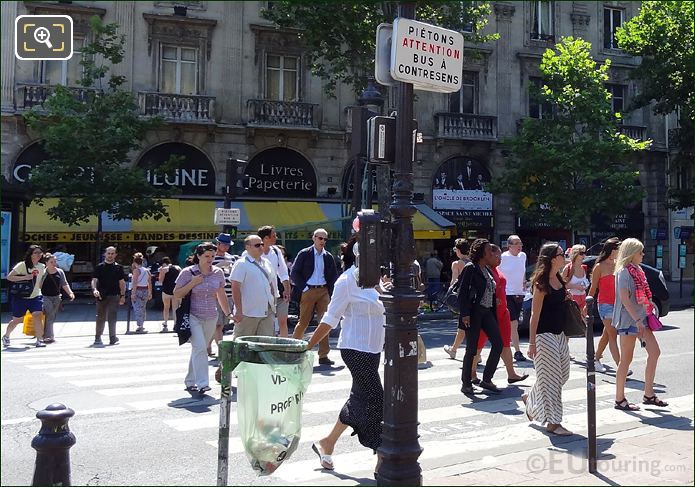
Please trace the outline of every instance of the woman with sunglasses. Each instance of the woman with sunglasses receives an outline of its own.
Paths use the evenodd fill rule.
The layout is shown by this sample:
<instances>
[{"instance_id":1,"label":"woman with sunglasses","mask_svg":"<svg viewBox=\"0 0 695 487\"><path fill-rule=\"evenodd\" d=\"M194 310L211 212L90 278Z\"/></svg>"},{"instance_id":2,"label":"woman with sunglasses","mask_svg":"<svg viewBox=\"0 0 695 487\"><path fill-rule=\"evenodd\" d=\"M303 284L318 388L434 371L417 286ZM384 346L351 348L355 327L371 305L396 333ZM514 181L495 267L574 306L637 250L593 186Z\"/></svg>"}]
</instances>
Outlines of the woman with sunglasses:
<instances>
[{"instance_id":1,"label":"woman with sunglasses","mask_svg":"<svg viewBox=\"0 0 695 487\"><path fill-rule=\"evenodd\" d=\"M174 298L181 300L190 292L191 296L190 310L191 350L188 372L184 380L185 384L185 390L190 393L197 392L203 394L210 391L207 354L207 344L215 331L218 315L217 307L218 303L227 317L232 316L224 289L225 278L222 269L212 265L216 250L216 246L210 242L205 242L197 246L193 259L193 265L183 269L178 276L174 290Z\"/></svg>"},{"instance_id":2,"label":"woman with sunglasses","mask_svg":"<svg viewBox=\"0 0 695 487\"><path fill-rule=\"evenodd\" d=\"M644 256L644 247L641 241L630 237L621 244L615 266L616 286L616 298L612 323L620 340L621 358L616 375L615 409L630 411L639 410L638 406L629 402L625 395L625 384L628 374L629 366L632 361L637 337L647 352L644 383L643 404L664 407L669 404L657 397L653 388L656 368L660 350L656 337L647 324L647 317L654 312L655 307L651 299L651 292L644 272L640 266Z\"/></svg>"},{"instance_id":3,"label":"woman with sunglasses","mask_svg":"<svg viewBox=\"0 0 695 487\"><path fill-rule=\"evenodd\" d=\"M43 325L41 317L43 306L43 300L41 289L45 275L45 266L41 261L43 257L43 249L37 245L32 245L26 250L24 260L15 265L8 275L7 280L14 283L28 281L33 282L33 286L29 295L25 297L13 293L10 288L12 318L9 322L5 333L2 338L3 347L10 347L10 335L17 325L23 322L24 316L27 311L31 313L35 330L36 342L35 347L46 347L43 338Z\"/></svg>"},{"instance_id":4,"label":"woman with sunglasses","mask_svg":"<svg viewBox=\"0 0 695 487\"><path fill-rule=\"evenodd\" d=\"M616 259L621 243L618 237L612 237L606 240L593 268L591 278L591 286L588 294L595 297L598 292L597 304L599 316L603 324L603 333L596 348L595 359L595 371L600 372L606 372L606 367L600 362L607 345L617 368L620 361L620 352L618 346L617 334L615 329L612 325L612 320L615 298L615 279L614 272Z\"/></svg>"},{"instance_id":5,"label":"woman with sunglasses","mask_svg":"<svg viewBox=\"0 0 695 487\"><path fill-rule=\"evenodd\" d=\"M581 262L586 255L586 246L578 244L571 247L569 254L570 261L564 268L562 273L563 277L567 283L566 286L570 293L573 299L579 306L584 316L586 315L586 291L589 286L589 282L587 274L589 268Z\"/></svg>"},{"instance_id":6,"label":"woman with sunglasses","mask_svg":"<svg viewBox=\"0 0 695 487\"><path fill-rule=\"evenodd\" d=\"M530 324L528 356L533 359L536 372L536 381L529 393L522 396L527 417L531 421L547 422L546 429L549 433L562 436L569 436L574 434L561 425L563 412L562 399L562 388L569 378L570 358L567 338L563 330L565 311L564 301L568 299L565 284L561 272L565 264L563 249L556 243L546 243L540 250L535 271L531 278L533 294Z\"/></svg>"}]
</instances>

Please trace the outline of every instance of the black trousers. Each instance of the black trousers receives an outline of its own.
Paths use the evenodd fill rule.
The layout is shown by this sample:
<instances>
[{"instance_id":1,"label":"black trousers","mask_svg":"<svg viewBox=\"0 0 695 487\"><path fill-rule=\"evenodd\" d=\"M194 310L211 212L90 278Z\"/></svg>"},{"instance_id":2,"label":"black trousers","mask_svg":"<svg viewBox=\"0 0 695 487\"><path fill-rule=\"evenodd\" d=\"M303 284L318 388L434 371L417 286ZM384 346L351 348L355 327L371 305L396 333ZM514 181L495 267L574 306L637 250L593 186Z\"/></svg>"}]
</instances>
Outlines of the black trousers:
<instances>
[{"instance_id":1,"label":"black trousers","mask_svg":"<svg viewBox=\"0 0 695 487\"><path fill-rule=\"evenodd\" d=\"M491 344L491 350L486 363L482 381L487 382L491 381L497 367L503 347L503 345L494 309L475 305L471 312L470 321L470 326L466 331L466 350L463 361L462 382L464 386L471 386L471 375L473 360L477 352L477 345L481 329L485 332L488 337Z\"/></svg>"}]
</instances>

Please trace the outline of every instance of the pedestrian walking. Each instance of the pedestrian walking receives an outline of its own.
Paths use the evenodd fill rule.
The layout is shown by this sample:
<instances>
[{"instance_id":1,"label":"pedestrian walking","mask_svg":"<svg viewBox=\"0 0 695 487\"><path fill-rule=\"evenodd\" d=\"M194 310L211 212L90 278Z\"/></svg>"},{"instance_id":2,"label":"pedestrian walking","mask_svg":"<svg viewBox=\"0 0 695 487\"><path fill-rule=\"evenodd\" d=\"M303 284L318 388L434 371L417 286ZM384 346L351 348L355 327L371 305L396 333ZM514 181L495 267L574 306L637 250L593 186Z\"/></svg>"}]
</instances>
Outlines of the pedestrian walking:
<instances>
[{"instance_id":1,"label":"pedestrian walking","mask_svg":"<svg viewBox=\"0 0 695 487\"><path fill-rule=\"evenodd\" d=\"M53 327L58 313L62 308L62 292L65 292L71 301L76 298L68 282L64 271L58 267L56 257L50 253L45 253L44 257L46 268L46 272L44 281L41 290L43 297L44 327L44 343L49 344L55 342L54 330Z\"/></svg>"},{"instance_id":2,"label":"pedestrian walking","mask_svg":"<svg viewBox=\"0 0 695 487\"><path fill-rule=\"evenodd\" d=\"M178 265L171 264L171 260L168 256L164 256L161 261L161 265L158 274L158 281L161 286L163 309L162 313L163 319L161 334L169 331L168 327L169 313L170 309L175 318L175 313L179 306L180 300L174 297L174 290L177 278L182 269Z\"/></svg>"},{"instance_id":3,"label":"pedestrian walking","mask_svg":"<svg viewBox=\"0 0 695 487\"><path fill-rule=\"evenodd\" d=\"M311 349L328 335L330 331L342 323L337 345L343 360L350 371L352 382L350 394L345 404L340 411L338 418L330 433L312 445L312 449L319 457L320 464L324 469L334 470L332 456L336 442L348 426L352 427L360 443L375 453L381 443L384 392L379 373L380 359L384 344L385 330L385 309L379 298L380 293L386 292L391 285L384 280L374 288L359 288L358 281L359 248L355 240L351 240L343 249L343 261L353 261L357 256L357 262L342 273L336 282L327 311L320 319L320 324L309 341L308 348Z\"/></svg>"},{"instance_id":4,"label":"pedestrian walking","mask_svg":"<svg viewBox=\"0 0 695 487\"><path fill-rule=\"evenodd\" d=\"M289 304L291 293L291 288L288 269L284 255L281 250L277 245L277 234L274 226L263 226L258 229L258 235L263 241L263 255L270 263L276 272L277 280L276 285L279 295L276 304L276 310L277 334L281 337L288 337L288 326Z\"/></svg>"},{"instance_id":5,"label":"pedestrian walking","mask_svg":"<svg viewBox=\"0 0 695 487\"><path fill-rule=\"evenodd\" d=\"M508 250L502 253L499 269L507 278L507 306L510 312L511 328L511 342L515 350L514 355L514 360L521 362L527 360L522 352L520 346L518 327L518 323L522 310L525 293L525 278L527 258L526 254L522 251L523 243L518 235L510 235L507 240L508 246Z\"/></svg>"},{"instance_id":6,"label":"pedestrian walking","mask_svg":"<svg viewBox=\"0 0 695 487\"><path fill-rule=\"evenodd\" d=\"M31 313L34 326L36 339L35 346L40 348L45 346L43 339L43 328L41 316L43 305L43 298L41 290L45 274L45 265L41 262L44 253L42 248L37 245L30 245L25 254L24 260L16 264L6 277L10 283L29 283L25 292L13 294L14 289L10 288L12 317L2 338L3 347L10 347L10 335L17 325L23 322L24 316L27 311Z\"/></svg>"},{"instance_id":7,"label":"pedestrian walking","mask_svg":"<svg viewBox=\"0 0 695 487\"><path fill-rule=\"evenodd\" d=\"M224 275L221 268L211 265L217 248L212 242L204 242L197 246L193 259L193 265L185 268L181 271L176 281L174 296L178 299L183 299L190 291L191 295L189 319L191 336L191 353L189 361L188 371L184 380L186 390L191 393L196 392L203 394L210 391L207 356L206 349L215 329L218 314L217 305L221 307L226 316L230 318L231 314L224 290Z\"/></svg>"},{"instance_id":8,"label":"pedestrian walking","mask_svg":"<svg viewBox=\"0 0 695 487\"><path fill-rule=\"evenodd\" d=\"M233 255L228 252L233 245L231 234L224 233L220 233L216 239L217 249L212 264L222 269L225 279L224 289L230 311L233 310L232 288L231 277L232 267L239 258L239 255ZM209 357L216 357L212 350L213 339L219 348L219 342L223 340L225 326L229 325L229 320L225 315L221 307L218 305L218 319L214 333L207 346L207 353Z\"/></svg>"},{"instance_id":9,"label":"pedestrian walking","mask_svg":"<svg viewBox=\"0 0 695 487\"><path fill-rule=\"evenodd\" d=\"M582 262L586 255L586 247L580 244L576 244L571 247L569 254L570 262L564 268L562 274L564 280L573 300L577 303L582 311L582 316L586 315L586 294L590 284L588 277L588 267Z\"/></svg>"},{"instance_id":10,"label":"pedestrian walking","mask_svg":"<svg viewBox=\"0 0 695 487\"><path fill-rule=\"evenodd\" d=\"M431 308L438 292L441 290L441 275L443 264L441 260L437 256L436 252L432 252L425 263L425 272L427 280L427 293Z\"/></svg>"},{"instance_id":11,"label":"pedestrian walking","mask_svg":"<svg viewBox=\"0 0 695 487\"><path fill-rule=\"evenodd\" d=\"M300 309L299 320L292 335L296 339L302 339L315 311L318 320L326 312L335 283L338 276L334 258L325 250L328 234L324 228L314 230L312 238L313 245L301 250L296 256L291 273L291 279L294 283L293 294L293 299L299 303ZM327 334L319 343L319 358L318 363L322 365L334 365L333 361L328 358L330 347Z\"/></svg>"},{"instance_id":12,"label":"pedestrian walking","mask_svg":"<svg viewBox=\"0 0 695 487\"><path fill-rule=\"evenodd\" d=\"M607 345L617 368L619 366L620 358L617 333L612 323L615 299L615 263L621 243L619 237L611 237L605 241L592 270L589 295L595 297L598 292L597 303L599 316L603 324L603 329L601 337L596 348L595 359L595 371L600 372L606 372L606 367L601 361Z\"/></svg>"},{"instance_id":13,"label":"pedestrian walking","mask_svg":"<svg viewBox=\"0 0 695 487\"><path fill-rule=\"evenodd\" d=\"M276 287L277 275L269 260L263 257L263 242L258 235L250 235L244 239L245 250L238 262L233 267L231 276L234 307L234 319L235 323L233 337L235 339L246 336L274 336L274 329L273 325L276 301L279 296Z\"/></svg>"},{"instance_id":14,"label":"pedestrian walking","mask_svg":"<svg viewBox=\"0 0 695 487\"><path fill-rule=\"evenodd\" d=\"M464 268L461 274L461 284L459 289L460 325L466 331L467 339L466 350L463 361L462 382L461 392L465 394L473 394L474 390L472 386L472 367L474 359L477 354L477 344L481 330L485 331L490 340L491 348L485 367L482 381L478 384L481 388L497 394L499 390L492 380L499 361L503 346L499 328L496 317L496 299L494 279L488 267L494 266L492 248L488 239L477 239L472 243L470 256L471 260Z\"/></svg>"},{"instance_id":15,"label":"pedestrian walking","mask_svg":"<svg viewBox=\"0 0 695 487\"><path fill-rule=\"evenodd\" d=\"M506 368L508 384L513 384L524 380L528 378L528 374L519 375L515 370L510 346L511 340L511 329L510 316L506 301L506 277L499 270L499 265L501 262L501 248L494 244L491 244L493 255L493 265L489 268L495 282L496 304L496 316L502 342L502 349L501 358ZM485 343L487 340L487 335L481 330L477 348L477 354L473 363L476 364L480 362L480 355ZM477 377L475 367L472 367L472 383L477 385L481 382Z\"/></svg>"},{"instance_id":16,"label":"pedestrian walking","mask_svg":"<svg viewBox=\"0 0 695 487\"><path fill-rule=\"evenodd\" d=\"M131 300L137 325L135 332L141 334L148 333L144 327L144 323L146 319L146 310L147 302L152 299L152 277L148 268L144 266L144 258L142 253L138 252L133 255L132 270L132 279Z\"/></svg>"},{"instance_id":17,"label":"pedestrian walking","mask_svg":"<svg viewBox=\"0 0 695 487\"><path fill-rule=\"evenodd\" d=\"M657 363L660 353L660 347L652 330L648 325L648 317L653 315L655 309L650 288L643 270L640 266L644 256L644 245L638 239L628 238L621 243L615 266L616 286L616 296L612 322L620 339L621 358L616 375L616 385L615 408L628 411L640 409L636 405L628 402L625 395L625 384L633 357L636 341L639 337L641 345L647 352L644 383L643 404L664 407L669 404L657 397L653 387Z\"/></svg>"},{"instance_id":18,"label":"pedestrian walking","mask_svg":"<svg viewBox=\"0 0 695 487\"><path fill-rule=\"evenodd\" d=\"M463 269L470 261L469 253L470 251L470 246L465 239L460 238L455 240L455 245L453 249L457 259L456 261L452 262L451 269L452 276L449 288L449 290L452 290L458 280ZM465 331L462 327L457 327L457 333L453 343L451 346L447 345L444 346L444 351L449 355L451 359L455 359L459 348L465 337Z\"/></svg>"},{"instance_id":19,"label":"pedestrian walking","mask_svg":"<svg viewBox=\"0 0 695 487\"><path fill-rule=\"evenodd\" d=\"M562 388L569 378L570 364L568 340L563 330L565 315L565 300L569 298L561 272L565 264L563 249L556 243L546 243L540 250L536 267L531 279L533 294L530 323L528 355L533 360L536 373L536 381L528 394L522 396L525 406L526 414L529 420L547 424L546 431L555 435L568 436L574 434L562 426L563 407L562 402Z\"/></svg>"},{"instance_id":20,"label":"pedestrian walking","mask_svg":"<svg viewBox=\"0 0 695 487\"><path fill-rule=\"evenodd\" d=\"M116 335L117 315L118 306L125 304L126 285L123 267L116 262L116 247L110 246L105 249L103 261L96 266L91 283L92 293L96 300L96 328L94 346L103 346L102 337L106 321L108 321L110 345L116 345L119 341Z\"/></svg>"}]
</instances>

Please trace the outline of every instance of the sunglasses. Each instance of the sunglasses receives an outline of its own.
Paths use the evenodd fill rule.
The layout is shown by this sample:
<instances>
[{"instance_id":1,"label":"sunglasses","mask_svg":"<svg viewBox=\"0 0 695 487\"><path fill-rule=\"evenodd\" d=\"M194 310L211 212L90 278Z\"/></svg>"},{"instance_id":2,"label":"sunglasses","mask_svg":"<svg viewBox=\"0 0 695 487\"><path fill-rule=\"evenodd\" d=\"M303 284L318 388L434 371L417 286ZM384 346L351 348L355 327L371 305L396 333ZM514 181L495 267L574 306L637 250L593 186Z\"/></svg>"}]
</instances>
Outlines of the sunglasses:
<instances>
[{"instance_id":1,"label":"sunglasses","mask_svg":"<svg viewBox=\"0 0 695 487\"><path fill-rule=\"evenodd\" d=\"M328 239L327 237L319 236L314 237L322 241L327 241Z\"/></svg>"},{"instance_id":2,"label":"sunglasses","mask_svg":"<svg viewBox=\"0 0 695 487\"><path fill-rule=\"evenodd\" d=\"M257 248L259 248L263 246L263 243L256 243L254 244L248 244L251 246Z\"/></svg>"}]
</instances>

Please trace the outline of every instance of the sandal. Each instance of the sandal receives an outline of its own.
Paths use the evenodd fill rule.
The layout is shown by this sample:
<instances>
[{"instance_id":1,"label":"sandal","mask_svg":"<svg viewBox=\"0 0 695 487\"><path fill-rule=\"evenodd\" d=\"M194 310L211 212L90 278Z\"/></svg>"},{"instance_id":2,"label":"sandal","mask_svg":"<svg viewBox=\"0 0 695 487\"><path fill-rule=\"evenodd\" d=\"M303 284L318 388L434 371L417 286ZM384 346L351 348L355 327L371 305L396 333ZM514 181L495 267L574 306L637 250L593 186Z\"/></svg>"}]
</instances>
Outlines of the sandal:
<instances>
[{"instance_id":1,"label":"sandal","mask_svg":"<svg viewBox=\"0 0 695 487\"><path fill-rule=\"evenodd\" d=\"M650 397L646 396L643 396L643 404L650 405L654 405L660 407L667 407L668 403L660 399L655 395Z\"/></svg>"},{"instance_id":2,"label":"sandal","mask_svg":"<svg viewBox=\"0 0 695 487\"><path fill-rule=\"evenodd\" d=\"M331 455L322 454L319 449L319 447L316 443L312 443L311 449L319 456L321 467L327 470L334 470L334 466Z\"/></svg>"},{"instance_id":3,"label":"sandal","mask_svg":"<svg viewBox=\"0 0 695 487\"><path fill-rule=\"evenodd\" d=\"M527 408L528 394L523 394L521 397L522 401L524 405L525 415L526 413L527 418L529 421L533 421L533 419L529 412L528 412Z\"/></svg>"},{"instance_id":4,"label":"sandal","mask_svg":"<svg viewBox=\"0 0 695 487\"><path fill-rule=\"evenodd\" d=\"M556 425L555 428L551 429L548 427L546 427L546 431L555 435L562 436L572 436L574 433L568 430L561 425Z\"/></svg>"},{"instance_id":5,"label":"sandal","mask_svg":"<svg viewBox=\"0 0 695 487\"><path fill-rule=\"evenodd\" d=\"M630 403L625 398L620 401L615 401L615 405L614 408L619 410L628 411L636 411L640 410L640 407L634 404Z\"/></svg>"}]
</instances>

